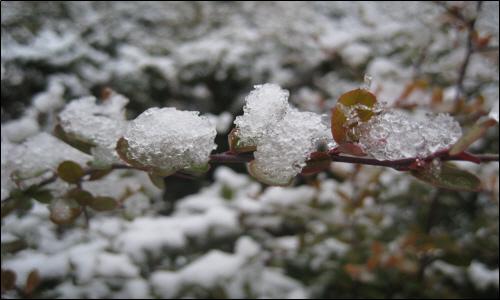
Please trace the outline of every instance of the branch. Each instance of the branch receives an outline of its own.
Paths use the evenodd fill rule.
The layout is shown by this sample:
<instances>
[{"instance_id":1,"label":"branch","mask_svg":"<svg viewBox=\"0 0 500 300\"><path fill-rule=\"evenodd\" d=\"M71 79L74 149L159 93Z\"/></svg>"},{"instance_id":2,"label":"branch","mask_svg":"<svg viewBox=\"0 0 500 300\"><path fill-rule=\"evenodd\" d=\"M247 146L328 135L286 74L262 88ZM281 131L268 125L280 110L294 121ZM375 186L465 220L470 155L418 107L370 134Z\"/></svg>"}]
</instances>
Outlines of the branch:
<instances>
[{"instance_id":1,"label":"branch","mask_svg":"<svg viewBox=\"0 0 500 300\"><path fill-rule=\"evenodd\" d=\"M464 81L471 57L475 50L474 42L475 28L476 21L482 6L482 1L478 1L476 8L476 16L472 20L468 21L463 18L463 17L458 19L462 20L466 25L467 30L466 53L464 59L460 67L459 71L459 75L457 79L456 86L457 90L455 98L456 103L463 94L464 86L463 88Z\"/></svg>"},{"instance_id":2,"label":"branch","mask_svg":"<svg viewBox=\"0 0 500 300\"><path fill-rule=\"evenodd\" d=\"M464 152L456 155L450 155L448 149L436 152L424 158L414 157L395 160L379 160L374 158L340 155L335 148L328 152L332 162L340 162L357 164L390 167L399 170L409 170L418 160L428 162L438 158L443 161L467 161L475 163L482 163L494 161L499 161L499 154L473 154L468 152ZM240 154L228 151L228 152L210 155L210 163L247 163L254 159L253 153L244 153Z\"/></svg>"}]
</instances>

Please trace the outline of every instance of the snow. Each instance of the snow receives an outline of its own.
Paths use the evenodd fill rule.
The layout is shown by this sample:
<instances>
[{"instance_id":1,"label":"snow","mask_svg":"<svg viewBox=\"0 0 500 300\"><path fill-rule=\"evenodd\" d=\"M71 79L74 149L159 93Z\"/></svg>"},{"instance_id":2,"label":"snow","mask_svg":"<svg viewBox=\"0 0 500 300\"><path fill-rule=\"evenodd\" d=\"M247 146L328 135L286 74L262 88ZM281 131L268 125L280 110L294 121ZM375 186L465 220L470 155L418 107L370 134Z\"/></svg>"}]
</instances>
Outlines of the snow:
<instances>
[{"instance_id":1,"label":"snow","mask_svg":"<svg viewBox=\"0 0 500 300\"><path fill-rule=\"evenodd\" d=\"M480 290L484 290L490 286L495 286L498 290L499 284L499 269L490 270L487 266L477 261L473 261L467 269L467 273L470 279L475 286Z\"/></svg>"},{"instance_id":2,"label":"snow","mask_svg":"<svg viewBox=\"0 0 500 300\"><path fill-rule=\"evenodd\" d=\"M74 161L83 166L90 160L89 156L68 145L56 138L46 133L41 133L29 138L22 144L12 149L8 155L7 160L13 164L11 170L15 170L18 177L23 178L29 178L37 176L48 170L55 170L61 161L69 160Z\"/></svg>"},{"instance_id":3,"label":"snow","mask_svg":"<svg viewBox=\"0 0 500 300\"><path fill-rule=\"evenodd\" d=\"M216 133L215 127L204 117L200 117L198 112L188 111L180 111L174 108L150 108L137 117L135 120L131 121L124 135L124 139L128 141L128 155L134 160L138 161L143 165L158 168L168 173L187 168L198 166L202 166L208 163L209 155L216 147L214 140Z\"/></svg>"},{"instance_id":4,"label":"snow","mask_svg":"<svg viewBox=\"0 0 500 300\"><path fill-rule=\"evenodd\" d=\"M20 119L5 123L2 124L2 134L5 134L6 138L10 141L14 143L18 143L23 141L27 138L34 135L39 132L39 125L36 120L31 117L25 117Z\"/></svg>"},{"instance_id":5,"label":"snow","mask_svg":"<svg viewBox=\"0 0 500 300\"><path fill-rule=\"evenodd\" d=\"M115 150L117 141L123 134L126 128L127 123L124 109L129 100L123 96L112 92L110 97L97 104L95 97L86 97L74 100L67 105L59 115L60 124L65 132L76 139L89 143L94 146L92 152L96 164L101 165L109 165L113 163L119 163L120 161Z\"/></svg>"},{"instance_id":6,"label":"snow","mask_svg":"<svg viewBox=\"0 0 500 300\"><path fill-rule=\"evenodd\" d=\"M111 277L135 277L139 275L139 270L137 266L135 266L126 254L100 253L97 257L97 263L96 274L100 276Z\"/></svg>"},{"instance_id":7,"label":"snow","mask_svg":"<svg viewBox=\"0 0 500 300\"><path fill-rule=\"evenodd\" d=\"M397 110L388 110L374 117L359 126L360 135L359 140L360 145L364 148L365 152L378 159L383 160L392 160L413 157L424 157L439 150L445 149L451 146L461 137L462 133L461 127L452 117L447 114L425 115L419 118Z\"/></svg>"},{"instance_id":8,"label":"snow","mask_svg":"<svg viewBox=\"0 0 500 300\"><path fill-rule=\"evenodd\" d=\"M495 102L494 105L489 114L489 117L499 122L499 102Z\"/></svg>"},{"instance_id":9,"label":"snow","mask_svg":"<svg viewBox=\"0 0 500 300\"><path fill-rule=\"evenodd\" d=\"M286 113L288 108L288 102L289 92L277 85L268 83L268 84L254 86L254 90L245 98L244 115L236 117L234 122L238 130L238 136L243 145L256 145L267 131L271 130L274 124L282 119Z\"/></svg>"},{"instance_id":10,"label":"snow","mask_svg":"<svg viewBox=\"0 0 500 300\"><path fill-rule=\"evenodd\" d=\"M277 185L284 185L289 184L294 177L301 172L302 168L306 165L305 162L311 152L315 151L318 144L328 138L328 131L326 127L323 123L320 115L308 112L300 112L290 108L286 113L282 120L276 123L270 128L266 134L262 136L257 144L257 149L254 153L255 159L251 165L251 170L257 177L266 182Z\"/></svg>"}]
</instances>

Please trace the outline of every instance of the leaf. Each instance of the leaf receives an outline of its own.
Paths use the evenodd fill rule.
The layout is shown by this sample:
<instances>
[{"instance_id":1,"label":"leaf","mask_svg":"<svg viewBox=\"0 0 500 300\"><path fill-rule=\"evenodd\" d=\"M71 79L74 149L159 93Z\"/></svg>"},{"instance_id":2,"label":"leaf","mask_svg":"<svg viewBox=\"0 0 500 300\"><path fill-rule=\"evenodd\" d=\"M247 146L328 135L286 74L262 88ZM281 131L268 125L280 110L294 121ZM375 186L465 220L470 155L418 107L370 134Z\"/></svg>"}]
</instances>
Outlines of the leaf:
<instances>
[{"instance_id":1,"label":"leaf","mask_svg":"<svg viewBox=\"0 0 500 300\"><path fill-rule=\"evenodd\" d=\"M239 138L238 133L239 132L237 128L233 128L230 132L228 136L228 138L229 150L232 152L239 153L252 152L256 150L256 146L254 145L242 145L242 144Z\"/></svg>"},{"instance_id":2,"label":"leaf","mask_svg":"<svg viewBox=\"0 0 500 300\"><path fill-rule=\"evenodd\" d=\"M118 203L114 198L108 197L93 197L89 205L91 208L97 211L107 211L112 210L118 207Z\"/></svg>"},{"instance_id":3,"label":"leaf","mask_svg":"<svg viewBox=\"0 0 500 300\"><path fill-rule=\"evenodd\" d=\"M188 174L198 176L196 175L201 175L209 171L210 169L210 164L206 163L208 164L200 165L195 165L185 169L182 171Z\"/></svg>"},{"instance_id":4,"label":"leaf","mask_svg":"<svg viewBox=\"0 0 500 300\"><path fill-rule=\"evenodd\" d=\"M268 176L268 175L262 172L257 168L256 169L254 161L249 162L251 163L247 163L247 170L250 175L260 182L268 185L277 186L288 186L292 182L294 178L293 177L288 180L284 181L284 180L280 181Z\"/></svg>"},{"instance_id":5,"label":"leaf","mask_svg":"<svg viewBox=\"0 0 500 300\"><path fill-rule=\"evenodd\" d=\"M93 196L90 192L83 190L79 188L74 188L66 193L66 198L72 199L76 201L79 204L83 206L90 205L91 201L92 203Z\"/></svg>"},{"instance_id":6,"label":"leaf","mask_svg":"<svg viewBox=\"0 0 500 300\"><path fill-rule=\"evenodd\" d=\"M331 159L327 152L312 152L308 160L306 162L306 166L302 169L301 174L306 175L308 175L318 173L329 168L331 164Z\"/></svg>"},{"instance_id":7,"label":"leaf","mask_svg":"<svg viewBox=\"0 0 500 300\"><path fill-rule=\"evenodd\" d=\"M428 168L420 169L411 171L411 174L415 177L434 186L445 189L476 192L481 190L481 181L477 176L467 171L458 168L454 165L450 163L443 163L439 169L435 170Z\"/></svg>"},{"instance_id":8,"label":"leaf","mask_svg":"<svg viewBox=\"0 0 500 300\"><path fill-rule=\"evenodd\" d=\"M6 291L13 289L15 287L16 277L16 273L11 270L7 269L2 269L1 272L1 288L2 294L5 290Z\"/></svg>"},{"instance_id":9,"label":"leaf","mask_svg":"<svg viewBox=\"0 0 500 300\"><path fill-rule=\"evenodd\" d=\"M348 116L345 115L345 108L349 109L353 109L357 118L364 122L368 121L374 114L372 109L377 101L376 97L370 91L363 89L355 89L344 94L340 97L332 111L331 127L333 138L339 145L348 142L357 142L356 137L349 136L349 131L358 124L348 124Z\"/></svg>"},{"instance_id":10,"label":"leaf","mask_svg":"<svg viewBox=\"0 0 500 300\"><path fill-rule=\"evenodd\" d=\"M46 204L48 204L52 201L53 197L50 191L48 190L36 190L34 191L29 193L30 196L39 202Z\"/></svg>"},{"instance_id":11,"label":"leaf","mask_svg":"<svg viewBox=\"0 0 500 300\"><path fill-rule=\"evenodd\" d=\"M132 166L138 169L140 169L146 171L151 171L151 167L147 166L143 164L137 160L133 159L128 153L128 142L125 138L121 137L116 144L116 151L122 160Z\"/></svg>"},{"instance_id":12,"label":"leaf","mask_svg":"<svg viewBox=\"0 0 500 300\"><path fill-rule=\"evenodd\" d=\"M28 276L27 278L25 290L24 291L26 295L32 295L33 293L40 284L41 281L40 276L37 270L36 269L32 271L31 271Z\"/></svg>"},{"instance_id":13,"label":"leaf","mask_svg":"<svg viewBox=\"0 0 500 300\"><path fill-rule=\"evenodd\" d=\"M153 184L154 185L161 190L163 190L165 189L165 185L163 177L157 175L153 173L148 173L149 178Z\"/></svg>"},{"instance_id":14,"label":"leaf","mask_svg":"<svg viewBox=\"0 0 500 300\"><path fill-rule=\"evenodd\" d=\"M79 182L81 178L85 175L85 173L81 166L75 162L71 161L65 161L58 165L57 172L58 176L63 180L69 183L71 183L75 184Z\"/></svg>"},{"instance_id":15,"label":"leaf","mask_svg":"<svg viewBox=\"0 0 500 300\"><path fill-rule=\"evenodd\" d=\"M93 181L98 180L104 177L114 170L110 168L107 169L104 169L92 170L90 173L89 181Z\"/></svg>"},{"instance_id":16,"label":"leaf","mask_svg":"<svg viewBox=\"0 0 500 300\"><path fill-rule=\"evenodd\" d=\"M464 151L472 144L477 140L483 136L484 136L488 128L494 126L498 122L491 118L482 118L475 123L470 130L459 139L452 147L449 153L451 155L456 155Z\"/></svg>"},{"instance_id":17,"label":"leaf","mask_svg":"<svg viewBox=\"0 0 500 300\"><path fill-rule=\"evenodd\" d=\"M81 214L82 210L78 203L74 199L66 198L59 198L53 200L49 208L50 212L50 217L51 221L59 225L63 225L70 224Z\"/></svg>"},{"instance_id":18,"label":"leaf","mask_svg":"<svg viewBox=\"0 0 500 300\"><path fill-rule=\"evenodd\" d=\"M355 143L343 143L345 144L338 145L338 147L337 148L340 153L348 154L356 156L365 156L367 155L359 144Z\"/></svg>"},{"instance_id":19,"label":"leaf","mask_svg":"<svg viewBox=\"0 0 500 300\"><path fill-rule=\"evenodd\" d=\"M65 132L61 125L57 124L54 129L54 134L55 136L69 145L85 153L90 154L91 154L91 148L96 146L92 144L84 141L82 141L75 137Z\"/></svg>"}]
</instances>

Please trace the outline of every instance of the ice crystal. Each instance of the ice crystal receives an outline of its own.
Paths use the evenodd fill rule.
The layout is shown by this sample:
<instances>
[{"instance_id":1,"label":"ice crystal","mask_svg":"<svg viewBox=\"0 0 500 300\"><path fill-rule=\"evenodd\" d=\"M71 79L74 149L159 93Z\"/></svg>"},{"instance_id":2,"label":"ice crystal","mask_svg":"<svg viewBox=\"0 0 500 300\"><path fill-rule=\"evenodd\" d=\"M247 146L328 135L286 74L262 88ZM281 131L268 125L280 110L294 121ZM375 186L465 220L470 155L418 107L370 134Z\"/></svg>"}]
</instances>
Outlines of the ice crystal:
<instances>
[{"instance_id":1,"label":"ice crystal","mask_svg":"<svg viewBox=\"0 0 500 300\"><path fill-rule=\"evenodd\" d=\"M428 115L417 118L403 112L395 110L388 110L380 114L371 118L368 122L362 123L359 127L359 142L364 148L365 152L378 159L385 160L391 160L412 157L424 157L434 152L451 146L461 137L462 133L461 127L452 117L447 114Z\"/></svg>"}]
</instances>

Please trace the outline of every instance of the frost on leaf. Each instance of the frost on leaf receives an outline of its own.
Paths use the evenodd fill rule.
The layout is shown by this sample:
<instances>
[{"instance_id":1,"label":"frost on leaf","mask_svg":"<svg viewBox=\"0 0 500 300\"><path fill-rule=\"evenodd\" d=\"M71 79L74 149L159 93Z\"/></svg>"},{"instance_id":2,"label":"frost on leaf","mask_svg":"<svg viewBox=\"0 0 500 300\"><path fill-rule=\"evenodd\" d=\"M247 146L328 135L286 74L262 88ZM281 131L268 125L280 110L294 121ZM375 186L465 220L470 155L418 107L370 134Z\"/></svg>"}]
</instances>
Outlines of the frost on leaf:
<instances>
[{"instance_id":1,"label":"frost on leaf","mask_svg":"<svg viewBox=\"0 0 500 300\"><path fill-rule=\"evenodd\" d=\"M276 185L288 185L294 177L301 172L302 168L306 166L306 161L310 153L315 151L318 143L325 139L328 132L327 127L323 124L321 116L310 112L300 112L290 107L287 113L281 121L274 124L260 139L257 145L257 150L254 154L255 160L250 163L249 170L256 178L265 183Z\"/></svg>"},{"instance_id":2,"label":"frost on leaf","mask_svg":"<svg viewBox=\"0 0 500 300\"><path fill-rule=\"evenodd\" d=\"M238 131L238 137L242 147L255 146L260 139L273 124L283 118L288 108L288 102L289 92L274 84L265 84L261 85L256 85L254 90L245 98L246 103L243 109L244 115L238 116L234 122Z\"/></svg>"},{"instance_id":3,"label":"frost on leaf","mask_svg":"<svg viewBox=\"0 0 500 300\"><path fill-rule=\"evenodd\" d=\"M91 151L94 157L94 162L98 165L108 165L119 162L119 158L115 150L116 142L123 134L126 128L127 124L124 107L128 103L128 99L114 92L100 104L96 104L96 98L92 97L86 97L75 100L68 104L65 108L59 115L60 125L66 135L78 141L87 143L92 146Z\"/></svg>"},{"instance_id":4,"label":"frost on leaf","mask_svg":"<svg viewBox=\"0 0 500 300\"><path fill-rule=\"evenodd\" d=\"M173 108L152 108L147 110L130 123L122 139L118 142L117 149L123 159L135 167L149 170L164 176L183 169L200 168L208 163L211 151L216 148L214 141L216 134L215 126L209 122L207 118L199 116L199 112L189 111L180 111Z\"/></svg>"},{"instance_id":5,"label":"frost on leaf","mask_svg":"<svg viewBox=\"0 0 500 300\"><path fill-rule=\"evenodd\" d=\"M392 160L413 157L424 157L439 150L445 149L451 146L461 137L462 133L460 125L448 114L426 115L418 118L402 111L392 110L387 110L365 122L360 124L357 128L359 139L359 143L368 154L380 160Z\"/></svg>"},{"instance_id":6,"label":"frost on leaf","mask_svg":"<svg viewBox=\"0 0 500 300\"><path fill-rule=\"evenodd\" d=\"M10 163L9 169L13 171L13 176L17 179L26 179L38 176L49 170L55 170L60 163L64 161L69 160L76 162L81 165L83 165L90 160L89 156L75 149L54 137L46 133L41 133L26 140L23 144L13 147L8 155L7 159L9 159Z\"/></svg>"}]
</instances>

